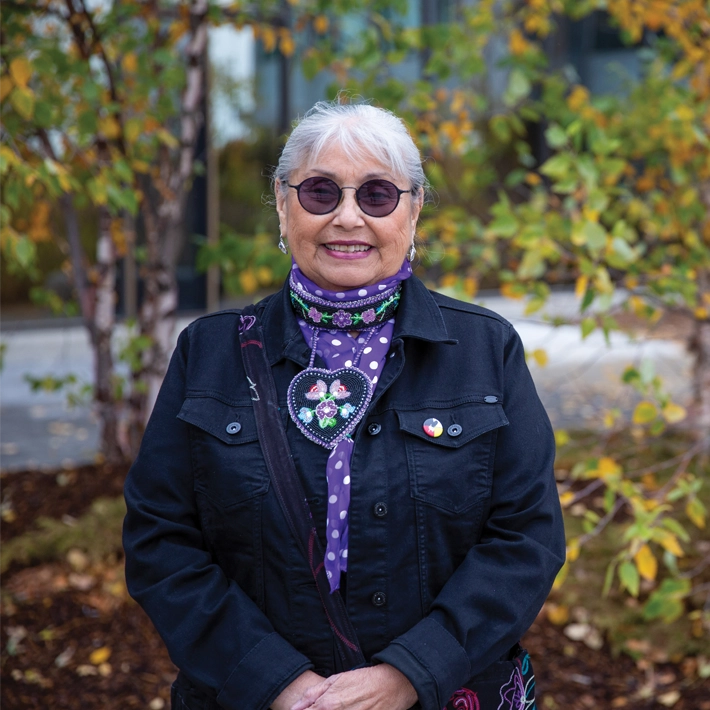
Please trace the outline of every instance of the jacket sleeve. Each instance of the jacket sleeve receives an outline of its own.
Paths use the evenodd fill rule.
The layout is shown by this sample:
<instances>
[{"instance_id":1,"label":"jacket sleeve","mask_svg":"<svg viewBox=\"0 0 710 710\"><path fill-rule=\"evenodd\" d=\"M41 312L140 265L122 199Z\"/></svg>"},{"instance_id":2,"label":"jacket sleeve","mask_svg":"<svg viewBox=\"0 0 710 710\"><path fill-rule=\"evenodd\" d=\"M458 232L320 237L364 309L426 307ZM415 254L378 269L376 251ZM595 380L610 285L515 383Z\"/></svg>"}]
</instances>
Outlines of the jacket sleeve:
<instances>
[{"instance_id":1,"label":"jacket sleeve","mask_svg":"<svg viewBox=\"0 0 710 710\"><path fill-rule=\"evenodd\" d=\"M197 687L213 696L221 706L230 710L263 710L294 679L312 666L309 660L277 634L264 614L233 580L228 579L205 548L194 497L188 425L177 418L184 399L185 377L189 348L188 330L182 332L145 433L138 457L129 472L125 486L127 509L123 532L128 590L150 617L165 643L173 661Z\"/></svg>"},{"instance_id":2,"label":"jacket sleeve","mask_svg":"<svg viewBox=\"0 0 710 710\"><path fill-rule=\"evenodd\" d=\"M504 349L503 407L510 424L498 430L490 504L480 541L472 548L433 602L428 615L411 629L374 656L373 660L393 665L406 675L417 691L423 710L439 710L445 706L452 693L508 651L530 627L548 594L565 557L565 539L561 512L553 471L555 447L551 425L539 399L525 361L523 345L516 331L510 326Z\"/></svg>"}]
</instances>

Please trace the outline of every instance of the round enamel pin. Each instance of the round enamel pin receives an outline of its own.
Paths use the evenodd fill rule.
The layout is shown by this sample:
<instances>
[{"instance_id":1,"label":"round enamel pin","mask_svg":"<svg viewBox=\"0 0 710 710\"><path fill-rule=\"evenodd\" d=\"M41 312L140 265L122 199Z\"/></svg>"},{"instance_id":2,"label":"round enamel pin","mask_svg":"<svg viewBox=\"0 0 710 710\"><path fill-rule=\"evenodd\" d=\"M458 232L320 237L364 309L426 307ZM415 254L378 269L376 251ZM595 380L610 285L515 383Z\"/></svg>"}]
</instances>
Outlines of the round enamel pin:
<instances>
[{"instance_id":1,"label":"round enamel pin","mask_svg":"<svg viewBox=\"0 0 710 710\"><path fill-rule=\"evenodd\" d=\"M440 436L443 432L443 427L440 421L434 418L428 418L423 425L423 429L426 434L431 437L436 438Z\"/></svg>"}]
</instances>

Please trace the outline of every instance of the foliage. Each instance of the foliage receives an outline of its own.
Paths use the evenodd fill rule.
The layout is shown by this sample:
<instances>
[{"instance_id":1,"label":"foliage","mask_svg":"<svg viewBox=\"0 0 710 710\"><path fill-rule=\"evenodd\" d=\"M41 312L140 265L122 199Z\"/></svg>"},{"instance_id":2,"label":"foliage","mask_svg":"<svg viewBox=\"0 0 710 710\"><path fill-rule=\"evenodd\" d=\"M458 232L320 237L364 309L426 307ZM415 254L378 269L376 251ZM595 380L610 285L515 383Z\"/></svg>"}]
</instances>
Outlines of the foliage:
<instances>
[{"instance_id":1,"label":"foliage","mask_svg":"<svg viewBox=\"0 0 710 710\"><path fill-rule=\"evenodd\" d=\"M29 531L4 543L0 572L6 572L13 563L25 566L36 563L63 559L70 550L77 549L86 553L91 561L98 562L112 554L120 554L122 550L121 532L123 519L126 512L124 498L121 496L117 498L98 498L93 502L89 511L76 520L69 521L57 520L53 518L39 518L36 522L36 530Z\"/></svg>"},{"instance_id":2,"label":"foliage","mask_svg":"<svg viewBox=\"0 0 710 710\"><path fill-rule=\"evenodd\" d=\"M460 6L452 21L417 28L408 24L406 3L366 1L330 7L307 43L296 36L294 52L307 78L328 70L335 79L329 90L332 98L343 88L403 115L427 159L425 167L440 204L423 215L420 237L424 244L423 275L461 298L473 299L480 285L496 283L506 297L524 299L526 315L542 311L554 282L573 284L579 303L578 324L583 338L600 329L608 339L623 317L653 324L666 312L687 314L694 322L698 364L695 372L693 414L699 433L683 453L652 465L645 475L603 444L622 431L632 431L634 447L646 447L669 428L690 422L687 409L674 401L648 364L627 369L622 379L640 398L629 420L613 408L604 414L605 434L593 455L581 453L561 498L566 509L597 498L602 503L586 507L581 532L570 536L565 577L584 548L613 524L616 542L607 562L605 591L618 590L644 599L643 618L671 622L687 611L687 600L709 589L698 581L704 562L693 575L684 565L699 540L691 531L705 530L707 512L700 493L707 479L710 415L710 193L710 10L699 0L678 3L667 0L527 0L518 4L484 0ZM550 68L543 44L562 18L574 22L601 10L640 60L640 75L629 78L622 93L592 96L569 72ZM504 91L496 93L489 85L494 42L508 45L500 65L508 79ZM233 246L220 253L227 263L247 264L246 246ZM260 282L250 276L240 289L256 288ZM275 51L275 44L259 34L266 51ZM651 477L664 473L665 482L651 485ZM546 353L537 350L532 356L544 365ZM312 4L293 3L300 10Z\"/></svg>"}]
</instances>

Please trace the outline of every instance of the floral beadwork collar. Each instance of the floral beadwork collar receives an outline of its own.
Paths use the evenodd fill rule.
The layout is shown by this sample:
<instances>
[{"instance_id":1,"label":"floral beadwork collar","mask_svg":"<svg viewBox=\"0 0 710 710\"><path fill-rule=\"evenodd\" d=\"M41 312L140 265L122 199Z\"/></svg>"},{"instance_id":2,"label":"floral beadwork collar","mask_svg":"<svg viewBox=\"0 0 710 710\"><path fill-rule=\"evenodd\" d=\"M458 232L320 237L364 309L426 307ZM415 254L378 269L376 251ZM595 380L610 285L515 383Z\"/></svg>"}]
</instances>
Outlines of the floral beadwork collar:
<instances>
[{"instance_id":1,"label":"floral beadwork collar","mask_svg":"<svg viewBox=\"0 0 710 710\"><path fill-rule=\"evenodd\" d=\"M290 290L290 299L296 314L314 328L348 330L362 330L374 327L387 321L393 317L401 297L401 284L369 297L341 304L337 304L301 290L292 275L289 282Z\"/></svg>"}]
</instances>

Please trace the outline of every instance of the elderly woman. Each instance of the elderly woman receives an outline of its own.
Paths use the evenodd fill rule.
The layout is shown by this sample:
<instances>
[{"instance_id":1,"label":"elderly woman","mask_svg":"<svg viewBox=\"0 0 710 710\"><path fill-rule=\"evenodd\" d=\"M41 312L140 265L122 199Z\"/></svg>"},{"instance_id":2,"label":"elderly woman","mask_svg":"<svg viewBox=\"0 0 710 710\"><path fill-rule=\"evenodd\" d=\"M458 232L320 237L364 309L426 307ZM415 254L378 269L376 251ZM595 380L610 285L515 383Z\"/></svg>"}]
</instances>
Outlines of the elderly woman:
<instances>
[{"instance_id":1,"label":"elderly woman","mask_svg":"<svg viewBox=\"0 0 710 710\"><path fill-rule=\"evenodd\" d=\"M535 705L530 661L517 644L538 613L564 558L564 535L553 473L554 437L526 366L523 347L511 324L491 311L430 292L411 272L415 233L426 183L419 154L400 118L370 105L318 103L295 127L281 155L274 184L283 251L290 249L294 266L282 291L241 312L228 311L200 317L181 334L137 458L126 481L127 514L124 535L129 590L150 616L180 671L172 692L173 708L251 710L422 709L521 710Z\"/></svg>"}]
</instances>

